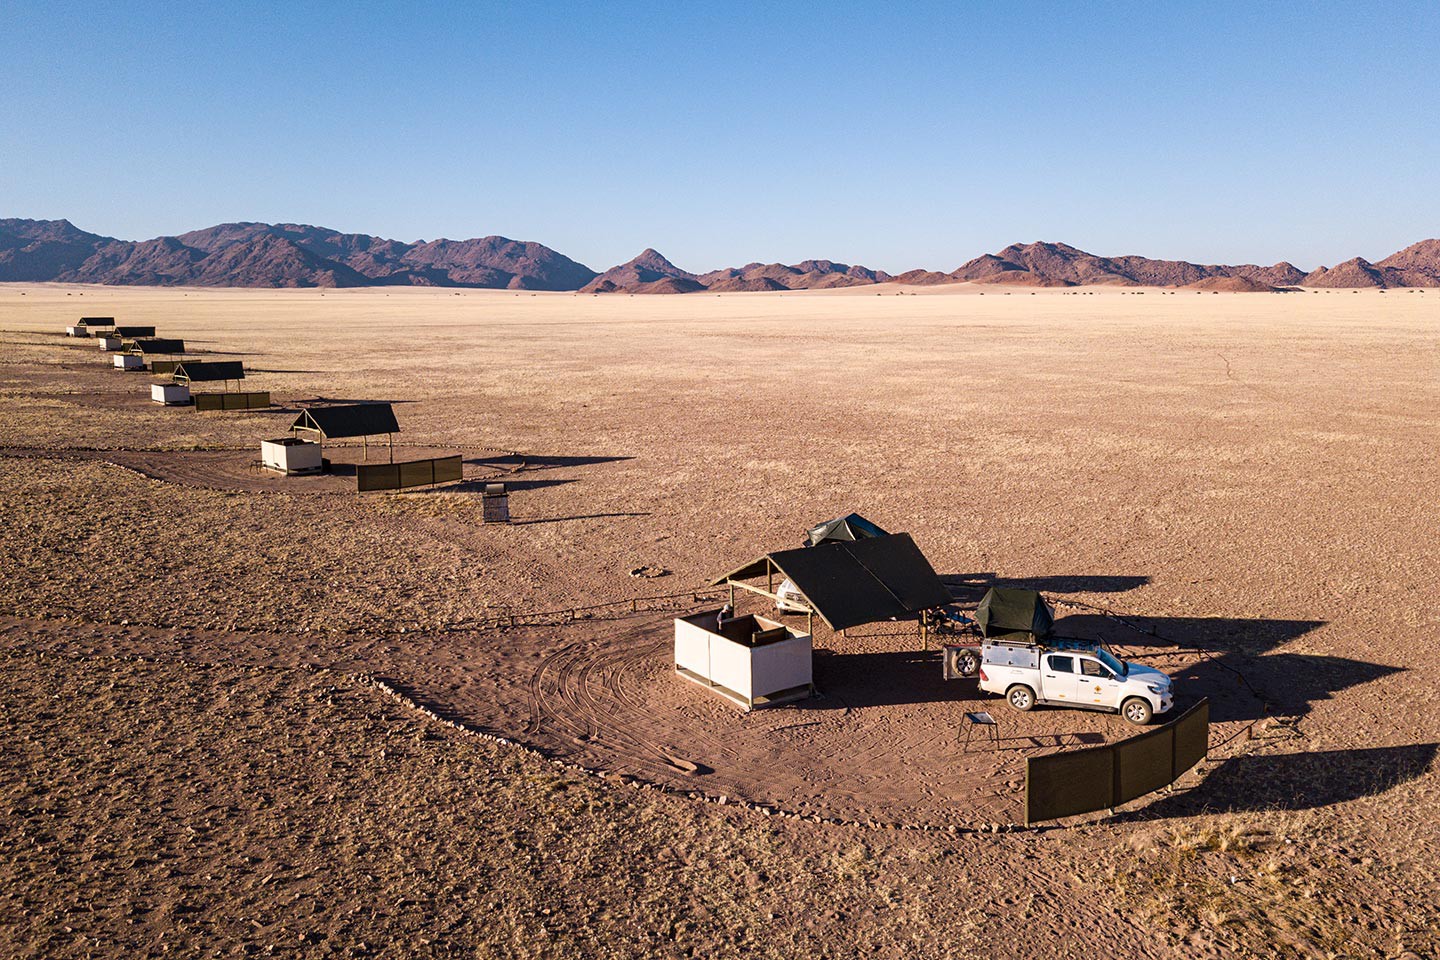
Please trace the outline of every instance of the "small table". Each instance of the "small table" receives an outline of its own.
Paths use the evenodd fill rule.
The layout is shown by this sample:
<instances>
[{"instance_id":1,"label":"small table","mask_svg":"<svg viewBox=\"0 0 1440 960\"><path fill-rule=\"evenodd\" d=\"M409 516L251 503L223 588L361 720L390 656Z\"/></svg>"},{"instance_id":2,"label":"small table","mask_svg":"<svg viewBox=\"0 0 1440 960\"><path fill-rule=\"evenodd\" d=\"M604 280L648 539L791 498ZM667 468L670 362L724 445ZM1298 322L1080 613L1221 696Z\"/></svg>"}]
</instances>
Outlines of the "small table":
<instances>
[{"instance_id":1,"label":"small table","mask_svg":"<svg viewBox=\"0 0 1440 960\"><path fill-rule=\"evenodd\" d=\"M985 729L993 746L998 747L998 723L988 711L980 711L978 712L965 712L964 716L966 721L965 751L969 750L972 737L977 727Z\"/></svg>"}]
</instances>

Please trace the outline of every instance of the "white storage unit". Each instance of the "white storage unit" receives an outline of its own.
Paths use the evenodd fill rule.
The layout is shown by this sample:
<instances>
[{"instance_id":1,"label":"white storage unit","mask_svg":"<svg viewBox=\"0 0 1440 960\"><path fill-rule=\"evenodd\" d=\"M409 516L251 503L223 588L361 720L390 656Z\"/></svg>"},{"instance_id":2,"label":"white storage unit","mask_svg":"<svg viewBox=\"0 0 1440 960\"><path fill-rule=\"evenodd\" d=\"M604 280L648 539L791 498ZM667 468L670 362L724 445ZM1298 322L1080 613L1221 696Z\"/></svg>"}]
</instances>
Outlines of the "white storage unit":
<instances>
[{"instance_id":1,"label":"white storage unit","mask_svg":"<svg viewBox=\"0 0 1440 960\"><path fill-rule=\"evenodd\" d=\"M166 405L187 405L192 401L188 384L164 383L156 383L151 385L151 397L152 401Z\"/></svg>"},{"instance_id":2,"label":"white storage unit","mask_svg":"<svg viewBox=\"0 0 1440 960\"><path fill-rule=\"evenodd\" d=\"M812 636L761 617L749 615L718 622L718 609L675 619L675 663L678 676L707 688L747 711L757 706L808 698L814 693L812 666Z\"/></svg>"},{"instance_id":3,"label":"white storage unit","mask_svg":"<svg viewBox=\"0 0 1440 960\"><path fill-rule=\"evenodd\" d=\"M322 449L320 443L293 438L280 438L271 440L262 441L262 463L265 468L289 475L315 473L322 469Z\"/></svg>"},{"instance_id":4,"label":"white storage unit","mask_svg":"<svg viewBox=\"0 0 1440 960\"><path fill-rule=\"evenodd\" d=\"M100 350L104 352L119 350L122 345L122 339L118 337L105 335L96 338Z\"/></svg>"},{"instance_id":5,"label":"white storage unit","mask_svg":"<svg viewBox=\"0 0 1440 960\"><path fill-rule=\"evenodd\" d=\"M113 357L113 364L115 368L128 371L143 370L145 366L144 360L140 355L128 354L119 354Z\"/></svg>"}]
</instances>

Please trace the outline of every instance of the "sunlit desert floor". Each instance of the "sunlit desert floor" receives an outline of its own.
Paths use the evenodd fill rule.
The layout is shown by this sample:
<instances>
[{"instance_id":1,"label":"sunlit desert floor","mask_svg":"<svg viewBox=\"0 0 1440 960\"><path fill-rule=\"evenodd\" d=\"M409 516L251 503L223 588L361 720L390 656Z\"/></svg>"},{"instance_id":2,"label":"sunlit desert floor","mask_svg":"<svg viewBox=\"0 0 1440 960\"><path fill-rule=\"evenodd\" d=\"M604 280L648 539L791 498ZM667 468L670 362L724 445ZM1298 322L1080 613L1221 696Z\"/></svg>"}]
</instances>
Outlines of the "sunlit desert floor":
<instances>
[{"instance_id":1,"label":"sunlit desert floor","mask_svg":"<svg viewBox=\"0 0 1440 960\"><path fill-rule=\"evenodd\" d=\"M638 297L439 290L233 291L0 285L0 708L10 745L0 756L0 950L16 956L251 953L454 956L1092 956L1097 949L1163 956L1430 956L1438 949L1434 757L1440 740L1437 502L1440 292L1237 294L1119 290L980 293L974 288ZM1019 830L1026 757L1135 732L1117 717L1049 709L1021 716L966 681L950 681L907 623L815 635L817 700L746 714L673 675L671 617L713 603L698 587L763 552L797 546L806 526L852 511L913 537L963 605L992 585L1034 586L1055 601L1067 625L1174 673L1182 699L1212 700L1212 757L1167 793L1042 830ZM301 400L391 400L401 427L395 458L461 453L465 482L402 493L356 494L351 463L389 458L384 445L327 447L335 476L280 478L258 469L260 440L285 434ZM244 360L247 389L271 391L276 409L205 414L148 402L149 374L115 372L93 342L62 336L80 315L108 315L184 338L196 358ZM999 748L965 748L964 710L990 709L1001 722ZM513 524L481 524L484 483L507 483ZM532 614L663 596L548 618Z\"/></svg>"}]
</instances>

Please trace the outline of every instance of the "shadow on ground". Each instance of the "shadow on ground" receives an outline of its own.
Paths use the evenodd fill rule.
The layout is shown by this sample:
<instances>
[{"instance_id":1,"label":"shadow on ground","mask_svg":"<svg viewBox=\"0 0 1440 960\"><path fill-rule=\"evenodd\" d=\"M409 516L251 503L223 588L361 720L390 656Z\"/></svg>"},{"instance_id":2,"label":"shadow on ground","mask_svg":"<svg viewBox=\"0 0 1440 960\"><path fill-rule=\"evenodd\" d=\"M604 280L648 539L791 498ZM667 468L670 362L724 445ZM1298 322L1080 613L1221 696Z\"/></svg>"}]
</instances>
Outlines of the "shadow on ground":
<instances>
[{"instance_id":1,"label":"shadow on ground","mask_svg":"<svg viewBox=\"0 0 1440 960\"><path fill-rule=\"evenodd\" d=\"M1432 742L1410 745L1272 755L1241 756L1225 761L1196 787L1161 799L1121 819L1151 819L1213 813L1280 810L1308 810L1383 793L1397 785L1416 779L1430 769L1440 745Z\"/></svg>"},{"instance_id":2,"label":"shadow on ground","mask_svg":"<svg viewBox=\"0 0 1440 960\"><path fill-rule=\"evenodd\" d=\"M1084 575L1023 578L1004 578L992 572L941 575L941 580L957 599L978 599L991 587L1031 589L1046 593L1116 593L1131 590L1149 584L1151 578L1147 576L1088 576Z\"/></svg>"},{"instance_id":3,"label":"shadow on ground","mask_svg":"<svg viewBox=\"0 0 1440 960\"><path fill-rule=\"evenodd\" d=\"M528 470L542 470L560 468L585 466L631 460L631 456L550 456L527 454L497 454L493 455L481 455L465 459L465 464L494 467L505 467L518 468L523 466Z\"/></svg>"}]
</instances>

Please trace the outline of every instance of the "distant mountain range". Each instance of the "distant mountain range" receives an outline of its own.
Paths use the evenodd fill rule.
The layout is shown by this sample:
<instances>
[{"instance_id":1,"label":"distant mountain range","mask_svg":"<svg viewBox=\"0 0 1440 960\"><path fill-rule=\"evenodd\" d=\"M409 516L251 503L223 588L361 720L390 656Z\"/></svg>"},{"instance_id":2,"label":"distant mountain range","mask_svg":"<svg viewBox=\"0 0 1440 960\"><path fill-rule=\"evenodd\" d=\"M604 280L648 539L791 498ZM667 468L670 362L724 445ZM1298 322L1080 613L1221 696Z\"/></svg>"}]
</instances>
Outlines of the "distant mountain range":
<instances>
[{"instance_id":1,"label":"distant mountain range","mask_svg":"<svg viewBox=\"0 0 1440 960\"><path fill-rule=\"evenodd\" d=\"M344 287L410 285L599 293L670 293L798 290L891 283L928 285L963 282L1033 287L1109 284L1262 292L1283 287L1440 287L1440 240L1424 240L1373 264L1360 258L1306 272L1285 261L1274 265L1206 265L1133 256L1101 257L1062 243L1016 244L973 259L950 272L914 270L898 275L827 260L807 260L793 265L755 263L698 274L686 272L652 249L601 274L541 244L493 236L474 239L403 242L300 224L228 223L171 237L132 242L88 233L63 220L0 219L0 282L65 282L128 285L187 285L257 287Z\"/></svg>"}]
</instances>

